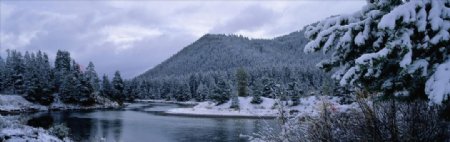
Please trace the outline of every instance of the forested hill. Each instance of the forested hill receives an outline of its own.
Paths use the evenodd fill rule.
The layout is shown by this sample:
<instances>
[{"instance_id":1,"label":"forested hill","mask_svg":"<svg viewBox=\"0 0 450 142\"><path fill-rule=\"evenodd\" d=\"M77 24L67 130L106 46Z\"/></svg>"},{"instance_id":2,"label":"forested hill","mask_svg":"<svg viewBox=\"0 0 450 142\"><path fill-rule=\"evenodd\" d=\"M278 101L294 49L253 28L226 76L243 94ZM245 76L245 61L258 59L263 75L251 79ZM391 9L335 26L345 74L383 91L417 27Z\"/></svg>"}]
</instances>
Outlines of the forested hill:
<instances>
[{"instance_id":1,"label":"forested hill","mask_svg":"<svg viewBox=\"0 0 450 142\"><path fill-rule=\"evenodd\" d=\"M303 53L303 48L307 41L302 31L297 31L292 33L272 39L250 39L246 37L233 35L213 34L207 34L202 37L190 45L189 45L167 60L158 65L154 68L137 77L137 79L149 79L169 75L182 75L210 71L233 71L237 68L242 67L249 69L269 67L280 66L300 66L306 68L313 67L323 56L320 54L307 54Z\"/></svg>"}]
</instances>

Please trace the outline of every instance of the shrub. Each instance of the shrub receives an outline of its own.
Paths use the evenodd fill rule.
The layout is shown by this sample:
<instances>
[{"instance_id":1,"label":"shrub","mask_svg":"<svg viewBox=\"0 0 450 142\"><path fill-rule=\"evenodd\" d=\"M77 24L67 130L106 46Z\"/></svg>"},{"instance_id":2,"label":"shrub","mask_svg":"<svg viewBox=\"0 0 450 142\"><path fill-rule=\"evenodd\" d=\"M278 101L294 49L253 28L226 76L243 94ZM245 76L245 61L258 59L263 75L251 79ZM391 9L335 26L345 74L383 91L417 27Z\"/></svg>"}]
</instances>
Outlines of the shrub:
<instances>
[{"instance_id":1,"label":"shrub","mask_svg":"<svg viewBox=\"0 0 450 142\"><path fill-rule=\"evenodd\" d=\"M69 133L70 129L64 124L57 124L59 125L55 125L49 128L49 130L50 134L51 134L61 139L62 139L69 136Z\"/></svg>"}]
</instances>

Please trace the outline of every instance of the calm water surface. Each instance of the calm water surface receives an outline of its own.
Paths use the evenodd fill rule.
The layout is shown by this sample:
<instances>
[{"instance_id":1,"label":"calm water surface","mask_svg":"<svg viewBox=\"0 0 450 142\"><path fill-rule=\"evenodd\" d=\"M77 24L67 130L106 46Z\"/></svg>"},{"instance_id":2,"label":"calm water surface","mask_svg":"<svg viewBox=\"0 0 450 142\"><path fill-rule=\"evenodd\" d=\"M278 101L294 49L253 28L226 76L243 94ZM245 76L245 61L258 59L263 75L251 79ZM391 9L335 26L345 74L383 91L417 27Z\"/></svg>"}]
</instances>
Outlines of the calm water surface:
<instances>
[{"instance_id":1,"label":"calm water surface","mask_svg":"<svg viewBox=\"0 0 450 142\"><path fill-rule=\"evenodd\" d=\"M218 142L239 141L247 141L247 138L240 136L262 132L265 127L275 125L275 120L265 119L224 118L214 118L173 116L161 114L162 111L172 108L182 107L174 104L148 103L136 103L128 106L124 109L120 110L104 110L82 111L63 111L40 113L34 114L28 122L29 125L47 128L51 125L56 124L65 123L71 130L71 137L77 141L103 141L112 142L116 141L131 142L202 142L216 141Z\"/></svg>"}]
</instances>

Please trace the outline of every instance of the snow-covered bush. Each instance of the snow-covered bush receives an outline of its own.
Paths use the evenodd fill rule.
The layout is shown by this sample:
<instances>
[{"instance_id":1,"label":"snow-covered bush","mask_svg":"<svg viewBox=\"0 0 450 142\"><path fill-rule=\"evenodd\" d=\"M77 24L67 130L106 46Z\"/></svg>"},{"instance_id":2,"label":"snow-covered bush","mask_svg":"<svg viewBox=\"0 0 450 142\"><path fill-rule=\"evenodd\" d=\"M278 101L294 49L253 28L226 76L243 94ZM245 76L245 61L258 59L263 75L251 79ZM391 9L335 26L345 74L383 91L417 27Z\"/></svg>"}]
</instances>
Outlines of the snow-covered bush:
<instances>
[{"instance_id":1,"label":"snow-covered bush","mask_svg":"<svg viewBox=\"0 0 450 142\"><path fill-rule=\"evenodd\" d=\"M281 117L277 119L280 121L279 125L265 128L261 133L250 136L250 140L256 142L268 141L273 142L330 141L444 141L449 139L448 128L447 123L439 119L439 107L429 107L428 102L421 100L411 102L397 101L393 99L380 101L370 101L367 99L362 99L358 101L358 108L350 109L345 112L336 111L332 104L324 101L319 109L320 111L317 116L306 116L300 115L296 117Z\"/></svg>"},{"instance_id":2,"label":"snow-covered bush","mask_svg":"<svg viewBox=\"0 0 450 142\"><path fill-rule=\"evenodd\" d=\"M59 125L55 125L49 128L50 135L51 134L53 135L56 136L61 139L65 138L69 136L69 131L70 129L64 124L57 124Z\"/></svg>"},{"instance_id":3,"label":"snow-covered bush","mask_svg":"<svg viewBox=\"0 0 450 142\"><path fill-rule=\"evenodd\" d=\"M449 44L450 34L450 0L413 0L409 1L397 0L370 0L361 10L351 15L343 15L331 17L307 27L304 35L311 40L304 48L304 52L312 52L321 50L325 53L333 51L332 57L319 63L319 67L327 71L337 69L332 77L340 81L340 85L344 86L349 85L359 88L382 93L388 96L397 96L424 97L439 105L448 98L450 94L450 48Z\"/></svg>"}]
</instances>

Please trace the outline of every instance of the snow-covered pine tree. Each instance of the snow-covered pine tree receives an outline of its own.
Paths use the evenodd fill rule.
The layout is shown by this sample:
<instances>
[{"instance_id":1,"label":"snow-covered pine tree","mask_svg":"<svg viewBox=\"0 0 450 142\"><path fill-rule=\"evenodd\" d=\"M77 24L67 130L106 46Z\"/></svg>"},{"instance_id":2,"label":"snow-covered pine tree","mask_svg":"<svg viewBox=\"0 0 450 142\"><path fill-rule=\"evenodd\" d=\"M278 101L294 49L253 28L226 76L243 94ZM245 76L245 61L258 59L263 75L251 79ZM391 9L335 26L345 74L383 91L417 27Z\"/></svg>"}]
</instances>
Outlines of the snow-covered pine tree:
<instances>
[{"instance_id":1,"label":"snow-covered pine tree","mask_svg":"<svg viewBox=\"0 0 450 142\"><path fill-rule=\"evenodd\" d=\"M24 80L25 66L23 60L22 54L19 52L15 50L7 50L8 55L6 61L6 81L7 89L11 91L8 92L15 94L23 94L25 91Z\"/></svg>"},{"instance_id":2,"label":"snow-covered pine tree","mask_svg":"<svg viewBox=\"0 0 450 142\"><path fill-rule=\"evenodd\" d=\"M139 84L138 91L138 96L142 98L144 98L148 96L150 96L149 91L147 85L148 87L148 82L144 80L145 81L143 81Z\"/></svg>"},{"instance_id":3,"label":"snow-covered pine tree","mask_svg":"<svg viewBox=\"0 0 450 142\"><path fill-rule=\"evenodd\" d=\"M246 73L244 68L239 68L236 73L236 77L238 89L238 96L244 97L248 96L247 85L248 87L247 82L247 73Z\"/></svg>"},{"instance_id":4,"label":"snow-covered pine tree","mask_svg":"<svg viewBox=\"0 0 450 142\"><path fill-rule=\"evenodd\" d=\"M253 85L252 88L252 94L253 96L251 102L253 104L259 104L263 102L263 99L260 97L262 96L264 87L262 83L262 80L258 79L259 80L255 80Z\"/></svg>"},{"instance_id":5,"label":"snow-covered pine tree","mask_svg":"<svg viewBox=\"0 0 450 142\"><path fill-rule=\"evenodd\" d=\"M5 80L6 78L5 73L6 67L4 59L3 59L0 54L0 93L2 93L5 89Z\"/></svg>"},{"instance_id":6,"label":"snow-covered pine tree","mask_svg":"<svg viewBox=\"0 0 450 142\"><path fill-rule=\"evenodd\" d=\"M189 86L188 82L178 82L177 85L178 86L176 92L174 94L175 99L178 101L189 101L191 98L190 86Z\"/></svg>"},{"instance_id":7,"label":"snow-covered pine tree","mask_svg":"<svg viewBox=\"0 0 450 142\"><path fill-rule=\"evenodd\" d=\"M117 102L122 105L123 104L124 94L123 95L124 91L124 84L119 71L116 71L113 78L112 82L113 92L113 100Z\"/></svg>"},{"instance_id":8,"label":"snow-covered pine tree","mask_svg":"<svg viewBox=\"0 0 450 142\"><path fill-rule=\"evenodd\" d=\"M80 83L77 77L72 73L65 75L60 86L59 97L64 103L77 103L78 100L74 97L79 95L78 90L77 90Z\"/></svg>"},{"instance_id":9,"label":"snow-covered pine tree","mask_svg":"<svg viewBox=\"0 0 450 142\"><path fill-rule=\"evenodd\" d=\"M78 97L79 98L79 102L83 105L88 106L93 105L95 102L95 90L93 86L90 81L91 81L89 77L88 79L85 75L85 73L80 73L79 75L80 85L78 89L79 89L80 93Z\"/></svg>"},{"instance_id":10,"label":"snow-covered pine tree","mask_svg":"<svg viewBox=\"0 0 450 142\"><path fill-rule=\"evenodd\" d=\"M128 80L124 82L125 86L124 93L126 97L125 100L130 101L134 100L139 94L138 95L139 91L139 82L137 80L133 79L134 80Z\"/></svg>"},{"instance_id":11,"label":"snow-covered pine tree","mask_svg":"<svg viewBox=\"0 0 450 142\"><path fill-rule=\"evenodd\" d=\"M84 75L89 82L90 84L93 88L94 92L96 92L100 91L100 80L96 71L95 72L95 67L93 63L91 62L90 61L88 65L85 70Z\"/></svg>"},{"instance_id":12,"label":"snow-covered pine tree","mask_svg":"<svg viewBox=\"0 0 450 142\"><path fill-rule=\"evenodd\" d=\"M349 85L374 92L379 92L389 96L407 96L415 98L427 97L430 101L439 104L450 96L450 49L449 42L450 36L449 32L450 28L450 1L438 0L415 0L411 1L395 0L372 0L360 11L351 15L334 16L307 27L305 34L311 41L305 46L304 52L321 51L326 52L333 51L332 57L317 65L324 70L329 71L334 68L339 69L334 73L333 78L340 81L340 85L344 86Z\"/></svg>"},{"instance_id":13,"label":"snow-covered pine tree","mask_svg":"<svg viewBox=\"0 0 450 142\"><path fill-rule=\"evenodd\" d=\"M37 62L36 55L35 57L33 53L25 52L24 59L24 63L25 67L24 74L25 94L25 98L30 101L33 102L39 102L40 97L43 93L43 89L40 80L38 72L39 68Z\"/></svg>"},{"instance_id":14,"label":"snow-covered pine tree","mask_svg":"<svg viewBox=\"0 0 450 142\"><path fill-rule=\"evenodd\" d=\"M76 63L73 59L70 70L68 72L64 77L64 79L60 87L60 93L59 95L61 100L66 103L73 103L71 104L79 103L81 99L84 99L84 94L85 96L86 91L82 83L83 79L82 72L78 63Z\"/></svg>"},{"instance_id":15,"label":"snow-covered pine tree","mask_svg":"<svg viewBox=\"0 0 450 142\"><path fill-rule=\"evenodd\" d=\"M262 79L263 90L262 88L262 96L271 98L275 98L275 84L272 78L264 77Z\"/></svg>"},{"instance_id":16,"label":"snow-covered pine tree","mask_svg":"<svg viewBox=\"0 0 450 142\"><path fill-rule=\"evenodd\" d=\"M195 101L204 101L207 97L209 94L209 90L205 84L204 83L200 83L200 84L197 89L196 93L197 95L195 99L197 100Z\"/></svg>"},{"instance_id":17,"label":"snow-covered pine tree","mask_svg":"<svg viewBox=\"0 0 450 142\"><path fill-rule=\"evenodd\" d=\"M67 51L58 50L57 53L55 61L54 76L54 82L53 80L54 85L54 89L61 92L61 90L59 90L60 86L61 84L62 86L62 82L70 72L71 64L71 60L70 53Z\"/></svg>"},{"instance_id":18,"label":"snow-covered pine tree","mask_svg":"<svg viewBox=\"0 0 450 142\"><path fill-rule=\"evenodd\" d=\"M104 98L105 97L109 99L112 99L113 97L113 88L109 79L107 75L103 75L102 80L101 90L101 94Z\"/></svg>"},{"instance_id":19,"label":"snow-covered pine tree","mask_svg":"<svg viewBox=\"0 0 450 142\"><path fill-rule=\"evenodd\" d=\"M53 89L52 78L52 69L47 54L40 51L38 51L36 55L36 68L37 66L36 74L39 81L40 87L40 93L38 98L36 99L42 104L47 105L53 102L53 97L52 92L53 94L52 87Z\"/></svg>"},{"instance_id":20,"label":"snow-covered pine tree","mask_svg":"<svg viewBox=\"0 0 450 142\"><path fill-rule=\"evenodd\" d=\"M196 98L197 94L198 96L197 92L196 92L200 82L200 79L198 74L191 74L189 77L189 84L188 84L190 88L188 89L190 89L190 93L192 97L192 98Z\"/></svg>"},{"instance_id":21,"label":"snow-covered pine tree","mask_svg":"<svg viewBox=\"0 0 450 142\"><path fill-rule=\"evenodd\" d=\"M231 93L230 85L229 84L224 78L220 76L216 80L216 84L214 85L214 89L212 94L210 95L210 99L217 103L217 105L223 104L224 103L228 101L230 97Z\"/></svg>"},{"instance_id":22,"label":"snow-covered pine tree","mask_svg":"<svg viewBox=\"0 0 450 142\"><path fill-rule=\"evenodd\" d=\"M36 68L35 63L30 54L28 51L26 51L23 58L24 66L24 75L23 75L25 94L36 94L35 92L38 88L38 83L40 83L36 81L38 77L34 76Z\"/></svg>"}]
</instances>

